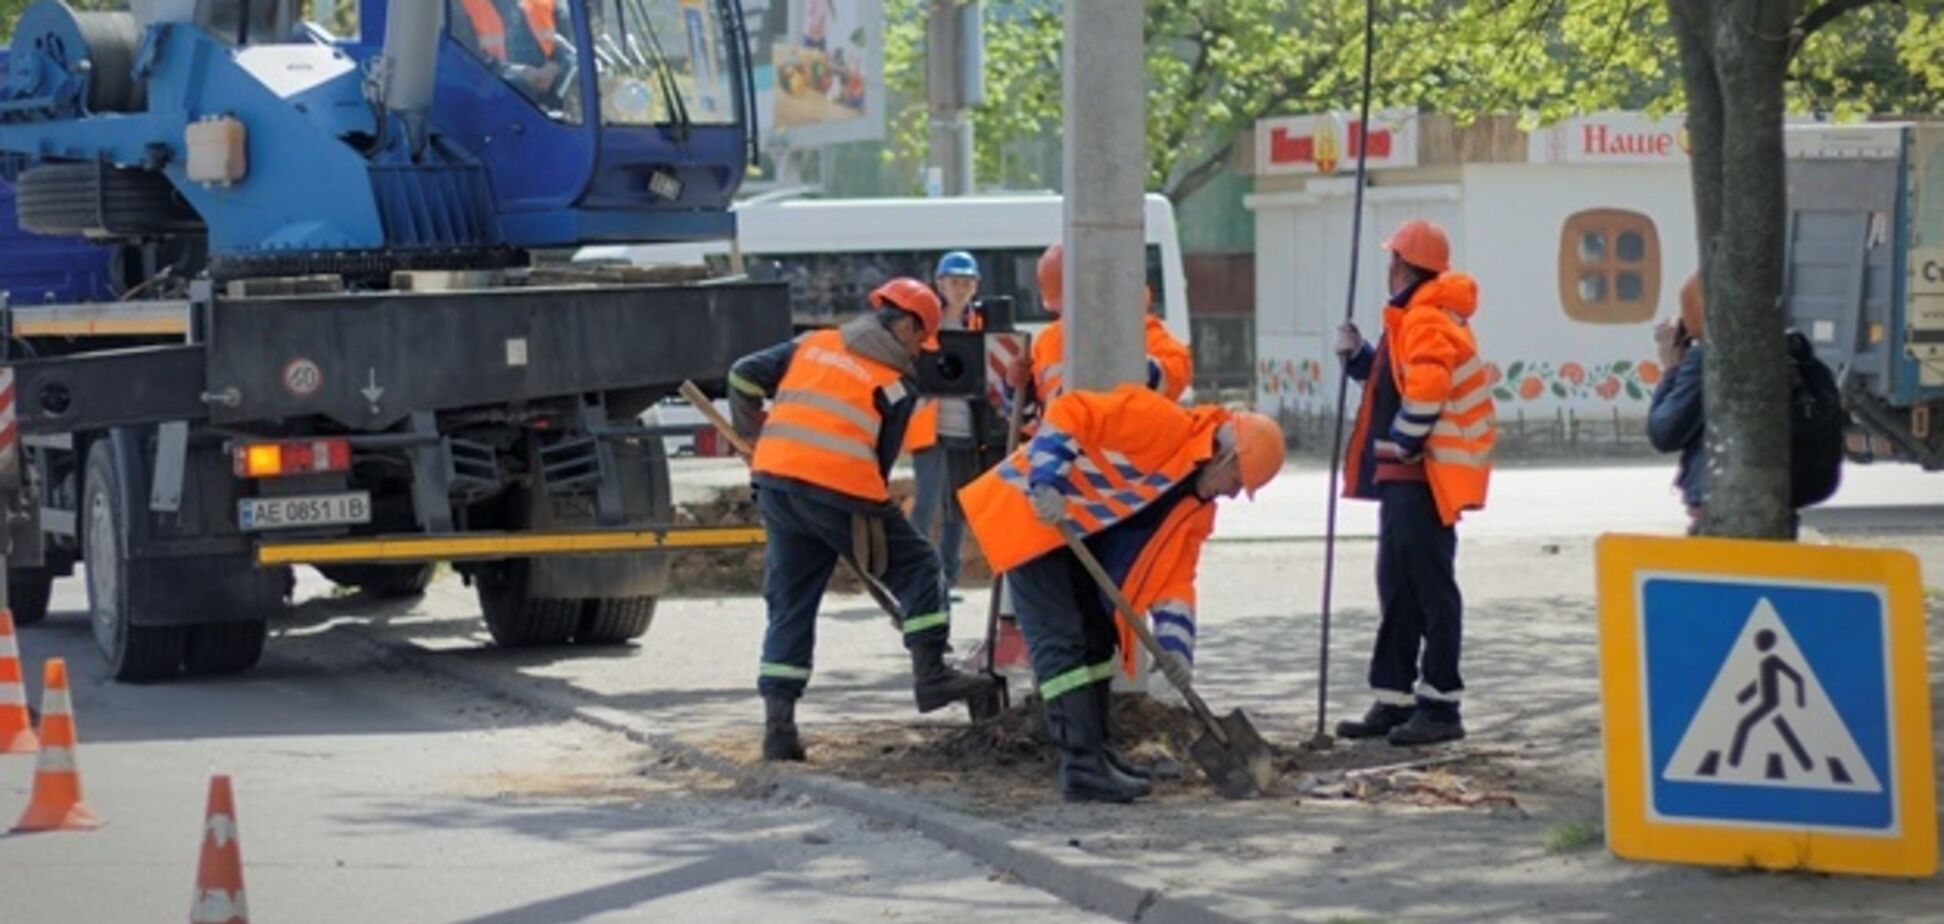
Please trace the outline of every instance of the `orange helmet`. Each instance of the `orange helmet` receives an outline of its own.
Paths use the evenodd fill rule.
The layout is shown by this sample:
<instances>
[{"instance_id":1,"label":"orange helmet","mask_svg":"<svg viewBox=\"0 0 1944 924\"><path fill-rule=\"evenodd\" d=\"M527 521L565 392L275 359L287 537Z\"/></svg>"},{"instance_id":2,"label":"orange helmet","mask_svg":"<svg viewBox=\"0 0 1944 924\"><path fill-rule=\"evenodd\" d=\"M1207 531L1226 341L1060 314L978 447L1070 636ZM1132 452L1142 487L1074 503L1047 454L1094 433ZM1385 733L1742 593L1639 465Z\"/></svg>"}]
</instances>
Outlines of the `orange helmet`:
<instances>
[{"instance_id":1,"label":"orange helmet","mask_svg":"<svg viewBox=\"0 0 1944 924\"><path fill-rule=\"evenodd\" d=\"M1232 419L1240 468L1247 495L1251 499L1279 473L1285 461L1286 447L1282 430L1275 420L1259 412L1235 412Z\"/></svg>"},{"instance_id":2,"label":"orange helmet","mask_svg":"<svg viewBox=\"0 0 1944 924\"><path fill-rule=\"evenodd\" d=\"M933 342L941 325L942 307L938 298L929 285L910 277L899 277L888 281L870 294L869 301L873 308L882 309L888 305L913 315L921 322L925 339Z\"/></svg>"},{"instance_id":3,"label":"orange helmet","mask_svg":"<svg viewBox=\"0 0 1944 924\"><path fill-rule=\"evenodd\" d=\"M1450 270L1450 245L1445 232L1433 223L1419 219L1404 222L1384 245L1385 249L1394 253L1406 263L1436 273L1443 273Z\"/></svg>"},{"instance_id":4,"label":"orange helmet","mask_svg":"<svg viewBox=\"0 0 1944 924\"><path fill-rule=\"evenodd\" d=\"M1037 279L1042 305L1051 313L1058 315L1063 312L1063 244L1056 243L1047 248L1039 260L1037 268ZM1152 310L1153 300L1152 287L1144 285L1144 312Z\"/></svg>"},{"instance_id":5,"label":"orange helmet","mask_svg":"<svg viewBox=\"0 0 1944 924\"><path fill-rule=\"evenodd\" d=\"M1062 313L1063 301L1063 244L1055 243L1046 249L1037 263L1037 278L1042 305L1049 311L1056 315Z\"/></svg>"}]
</instances>

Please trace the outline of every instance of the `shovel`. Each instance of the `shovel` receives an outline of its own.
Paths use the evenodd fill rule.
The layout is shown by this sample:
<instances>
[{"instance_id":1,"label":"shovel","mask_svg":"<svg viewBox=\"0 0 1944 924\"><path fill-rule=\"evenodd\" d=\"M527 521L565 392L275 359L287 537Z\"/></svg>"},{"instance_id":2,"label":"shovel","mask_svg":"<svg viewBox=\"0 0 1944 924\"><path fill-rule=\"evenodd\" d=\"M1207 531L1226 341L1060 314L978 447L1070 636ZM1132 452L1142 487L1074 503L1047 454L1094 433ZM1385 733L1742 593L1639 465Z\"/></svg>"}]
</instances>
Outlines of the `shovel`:
<instances>
[{"instance_id":1,"label":"shovel","mask_svg":"<svg viewBox=\"0 0 1944 924\"><path fill-rule=\"evenodd\" d=\"M996 671L996 653L1001 607L1004 589L1003 575L993 575L992 580L984 645L982 671L990 680L993 686L993 694L981 701L968 701L968 708L974 721L997 717L1011 707L1007 678ZM1006 437L1006 456L1008 460L1017 448L1020 439L1026 395L1022 393L1015 395L1010 409ZM1026 352L1030 355L1031 336L1026 336Z\"/></svg>"},{"instance_id":2,"label":"shovel","mask_svg":"<svg viewBox=\"0 0 1944 924\"><path fill-rule=\"evenodd\" d=\"M1184 677L1164 668L1163 673L1180 692L1206 731L1190 747L1190 756L1224 797L1237 800L1261 795L1275 779L1273 755L1267 743L1240 708L1218 719ZM1130 629L1159 664L1166 665L1170 656L1158 645L1146 623L1091 552L1065 523L1055 524L1066 545L1121 613L1123 623Z\"/></svg>"},{"instance_id":3,"label":"shovel","mask_svg":"<svg viewBox=\"0 0 1944 924\"><path fill-rule=\"evenodd\" d=\"M734 428L733 424L720 413L705 393L691 381L684 381L679 387L678 392L716 428L745 462L753 460L754 449ZM894 595L884 584L847 556L840 555L839 560L893 622L894 627L902 628L905 618L903 608ZM996 696L975 697L966 701L969 715L973 722L999 713L1006 703L1003 679L995 676L1000 687ZM988 674L992 664L988 655ZM992 708L996 701L999 709Z\"/></svg>"},{"instance_id":4,"label":"shovel","mask_svg":"<svg viewBox=\"0 0 1944 924\"><path fill-rule=\"evenodd\" d=\"M703 391L691 381L684 381L679 387L679 394L709 421L745 462L753 460L754 448L734 428L733 424L721 414ZM888 588L861 568L849 557L840 555L839 559L880 607L900 627L904 617L902 608Z\"/></svg>"}]
</instances>

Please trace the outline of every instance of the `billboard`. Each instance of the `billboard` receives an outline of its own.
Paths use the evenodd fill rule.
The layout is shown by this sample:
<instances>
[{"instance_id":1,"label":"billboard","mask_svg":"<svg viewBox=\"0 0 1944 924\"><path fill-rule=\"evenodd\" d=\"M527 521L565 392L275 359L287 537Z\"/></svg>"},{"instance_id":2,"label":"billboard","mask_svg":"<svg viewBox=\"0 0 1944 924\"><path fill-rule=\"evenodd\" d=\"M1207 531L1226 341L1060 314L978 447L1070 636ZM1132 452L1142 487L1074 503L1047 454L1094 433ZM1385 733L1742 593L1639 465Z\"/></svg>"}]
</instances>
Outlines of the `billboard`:
<instances>
[{"instance_id":1,"label":"billboard","mask_svg":"<svg viewBox=\"0 0 1944 924\"><path fill-rule=\"evenodd\" d=\"M758 99L759 126L773 148L804 148L884 138L883 0L744 0Z\"/></svg>"}]
</instances>

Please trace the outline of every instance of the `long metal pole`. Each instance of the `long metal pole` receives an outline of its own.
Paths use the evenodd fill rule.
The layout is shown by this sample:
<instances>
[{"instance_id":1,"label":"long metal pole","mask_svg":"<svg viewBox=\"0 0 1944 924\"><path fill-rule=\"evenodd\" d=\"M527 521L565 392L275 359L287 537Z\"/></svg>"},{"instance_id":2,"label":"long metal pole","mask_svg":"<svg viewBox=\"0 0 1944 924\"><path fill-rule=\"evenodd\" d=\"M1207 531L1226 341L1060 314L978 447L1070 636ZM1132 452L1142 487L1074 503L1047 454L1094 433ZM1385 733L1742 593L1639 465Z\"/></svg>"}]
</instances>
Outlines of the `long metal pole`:
<instances>
[{"instance_id":1,"label":"long metal pole","mask_svg":"<svg viewBox=\"0 0 1944 924\"><path fill-rule=\"evenodd\" d=\"M1327 722L1331 626L1341 460L1350 376L1345 362L1339 382L1328 485L1324 569L1320 610L1320 632L1317 725L1310 746L1327 749L1332 743ZM1356 136L1357 150L1345 322L1350 322L1355 315L1365 187L1368 129L1370 117L1375 36L1375 0L1366 0L1363 68L1359 120Z\"/></svg>"}]
</instances>

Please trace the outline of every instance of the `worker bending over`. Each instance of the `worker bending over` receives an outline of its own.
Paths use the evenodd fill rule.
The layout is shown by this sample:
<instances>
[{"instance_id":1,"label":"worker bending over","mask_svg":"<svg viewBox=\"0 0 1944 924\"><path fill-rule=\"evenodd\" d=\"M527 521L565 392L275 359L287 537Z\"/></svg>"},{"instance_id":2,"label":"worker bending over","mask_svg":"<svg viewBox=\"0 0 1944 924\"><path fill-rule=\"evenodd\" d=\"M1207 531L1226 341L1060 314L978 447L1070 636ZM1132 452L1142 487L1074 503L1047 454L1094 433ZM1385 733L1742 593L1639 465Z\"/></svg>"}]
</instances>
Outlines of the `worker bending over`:
<instances>
[{"instance_id":1,"label":"worker bending over","mask_svg":"<svg viewBox=\"0 0 1944 924\"><path fill-rule=\"evenodd\" d=\"M1053 400L1034 439L960 493L969 526L995 573L1007 577L1046 711L1049 735L1059 749L1059 786L1067 801L1127 802L1151 791L1145 773L1129 765L1109 748L1110 679L1117 661L1131 671L1134 655L1126 630L1117 628L1112 607L1053 526L1062 523L1078 534L1136 608L1152 620L1154 635L1169 655L1161 668L1185 680L1195 652L1195 573L1203 544L1213 530L1216 498L1231 497L1246 487L1251 497L1281 469L1285 448L1279 426L1263 415L1207 406L1187 408L1147 388L1128 383L1110 392L1069 392Z\"/></svg>"},{"instance_id":2,"label":"worker bending over","mask_svg":"<svg viewBox=\"0 0 1944 924\"><path fill-rule=\"evenodd\" d=\"M1020 357L1007 372L1008 398L1014 400L1030 386L1034 397L1043 407L1064 392L1064 342L1063 317L1057 319L1035 335L1029 357ZM1173 400L1179 400L1192 382L1192 356L1190 350L1170 333L1163 322L1151 312L1152 292L1147 290L1145 307L1146 386ZM1063 246L1055 243L1045 251L1038 262L1037 278L1042 306L1057 316L1063 313Z\"/></svg>"}]
</instances>

